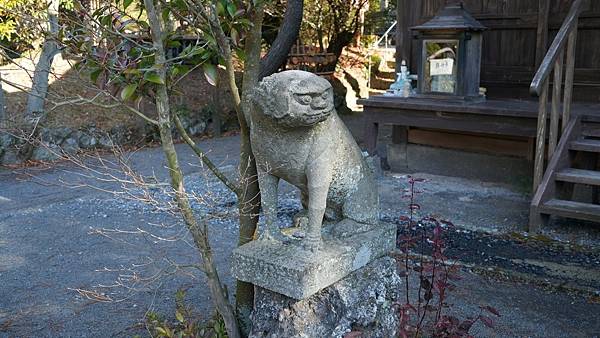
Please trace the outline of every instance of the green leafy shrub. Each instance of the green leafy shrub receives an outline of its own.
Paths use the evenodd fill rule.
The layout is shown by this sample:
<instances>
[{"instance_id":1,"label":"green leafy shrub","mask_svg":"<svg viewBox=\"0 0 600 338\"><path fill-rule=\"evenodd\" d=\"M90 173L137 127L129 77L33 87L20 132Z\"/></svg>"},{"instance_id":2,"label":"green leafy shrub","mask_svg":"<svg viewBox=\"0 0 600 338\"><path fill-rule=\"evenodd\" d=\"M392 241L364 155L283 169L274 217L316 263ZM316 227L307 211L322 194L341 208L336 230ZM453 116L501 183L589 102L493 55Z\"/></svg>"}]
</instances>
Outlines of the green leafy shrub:
<instances>
[{"instance_id":1,"label":"green leafy shrub","mask_svg":"<svg viewBox=\"0 0 600 338\"><path fill-rule=\"evenodd\" d=\"M175 295L176 306L174 316L174 320L165 319L162 315L155 312L149 312L146 316L146 326L148 330L154 337L175 338L183 338L181 337L192 338L208 337L215 338L224 338L228 337L226 331L225 325L221 317L216 313L208 320L203 321L202 317L194 312L193 308L185 303L186 290L180 288Z\"/></svg>"}]
</instances>

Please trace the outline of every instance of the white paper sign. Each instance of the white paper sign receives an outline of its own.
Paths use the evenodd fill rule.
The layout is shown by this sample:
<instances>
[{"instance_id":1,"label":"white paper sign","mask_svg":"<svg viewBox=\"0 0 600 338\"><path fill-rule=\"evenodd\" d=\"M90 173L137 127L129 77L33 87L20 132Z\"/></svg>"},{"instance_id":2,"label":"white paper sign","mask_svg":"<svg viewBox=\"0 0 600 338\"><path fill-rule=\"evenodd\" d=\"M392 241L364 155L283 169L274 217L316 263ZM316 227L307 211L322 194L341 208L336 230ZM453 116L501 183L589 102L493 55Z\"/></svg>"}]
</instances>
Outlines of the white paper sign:
<instances>
[{"instance_id":1,"label":"white paper sign","mask_svg":"<svg viewBox=\"0 0 600 338\"><path fill-rule=\"evenodd\" d=\"M446 58L444 59L434 59L430 60L430 74L431 76L442 75L452 75L453 73L453 69L454 59L450 58Z\"/></svg>"}]
</instances>

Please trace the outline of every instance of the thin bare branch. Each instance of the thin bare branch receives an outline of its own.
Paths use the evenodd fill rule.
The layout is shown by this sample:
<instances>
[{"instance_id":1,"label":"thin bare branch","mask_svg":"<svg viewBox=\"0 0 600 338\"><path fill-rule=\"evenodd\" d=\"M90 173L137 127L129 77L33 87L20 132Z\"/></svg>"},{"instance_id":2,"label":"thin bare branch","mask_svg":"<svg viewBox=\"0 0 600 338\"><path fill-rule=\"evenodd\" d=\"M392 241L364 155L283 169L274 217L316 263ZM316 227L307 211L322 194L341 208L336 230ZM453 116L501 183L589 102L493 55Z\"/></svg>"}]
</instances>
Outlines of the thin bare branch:
<instances>
[{"instance_id":1,"label":"thin bare branch","mask_svg":"<svg viewBox=\"0 0 600 338\"><path fill-rule=\"evenodd\" d=\"M200 159L223 184L224 184L233 192L239 197L240 192L240 188L238 183L233 181L226 176L205 154L200 147L198 147L188 134L182 124L178 116L174 114L174 118L176 126L183 139L190 147Z\"/></svg>"}]
</instances>

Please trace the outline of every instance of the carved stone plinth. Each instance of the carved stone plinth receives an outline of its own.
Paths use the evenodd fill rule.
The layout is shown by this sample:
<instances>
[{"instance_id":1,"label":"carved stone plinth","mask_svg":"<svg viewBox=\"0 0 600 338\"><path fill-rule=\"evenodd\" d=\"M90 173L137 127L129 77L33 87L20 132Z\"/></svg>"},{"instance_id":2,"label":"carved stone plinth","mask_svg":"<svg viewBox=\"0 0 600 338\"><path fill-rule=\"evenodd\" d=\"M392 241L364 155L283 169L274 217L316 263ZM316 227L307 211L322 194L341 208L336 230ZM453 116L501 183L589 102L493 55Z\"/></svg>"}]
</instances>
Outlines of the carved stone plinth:
<instances>
[{"instance_id":1,"label":"carved stone plinth","mask_svg":"<svg viewBox=\"0 0 600 338\"><path fill-rule=\"evenodd\" d=\"M396 228L394 224L382 223L373 230L357 234L344 238L334 237L324 232L323 241L320 248L317 252L311 252L303 249L299 243L286 243L268 240L257 240L244 245L234 250L231 261L233 276L238 279L284 295L296 299L304 299L333 284L376 259L390 252L395 246Z\"/></svg>"},{"instance_id":2,"label":"carved stone plinth","mask_svg":"<svg viewBox=\"0 0 600 338\"><path fill-rule=\"evenodd\" d=\"M397 262L392 257L383 257L373 261L366 266L306 299L298 300L255 286L255 301L252 316L252 326L249 338L309 338L320 337L343 338L351 331L360 333L358 337L381 338L395 337L399 322L397 309L395 305L404 295L403 279L397 274Z\"/></svg>"}]
</instances>

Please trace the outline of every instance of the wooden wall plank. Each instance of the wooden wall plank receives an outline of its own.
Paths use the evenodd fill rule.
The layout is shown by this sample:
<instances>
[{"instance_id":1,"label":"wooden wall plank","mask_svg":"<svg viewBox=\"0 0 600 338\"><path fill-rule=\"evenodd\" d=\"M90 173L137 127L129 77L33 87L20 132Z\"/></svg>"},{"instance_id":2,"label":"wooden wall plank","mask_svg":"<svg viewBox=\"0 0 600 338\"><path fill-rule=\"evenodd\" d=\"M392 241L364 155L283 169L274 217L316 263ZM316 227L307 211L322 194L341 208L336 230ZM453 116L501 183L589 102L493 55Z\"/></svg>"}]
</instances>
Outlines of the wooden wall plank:
<instances>
[{"instance_id":1,"label":"wooden wall plank","mask_svg":"<svg viewBox=\"0 0 600 338\"><path fill-rule=\"evenodd\" d=\"M546 53L548 45L548 21L550 6L550 0L539 0L538 13L537 31L536 42L536 48L535 63L536 69L541 64L544 57Z\"/></svg>"},{"instance_id":2,"label":"wooden wall plank","mask_svg":"<svg viewBox=\"0 0 600 338\"><path fill-rule=\"evenodd\" d=\"M506 0L501 2L503 3L503 13L513 15L534 14L538 13L538 0Z\"/></svg>"},{"instance_id":3,"label":"wooden wall plank","mask_svg":"<svg viewBox=\"0 0 600 338\"><path fill-rule=\"evenodd\" d=\"M408 143L439 147L449 149L457 149L478 152L512 156L523 158L530 158L530 143L528 138L505 138L483 134L467 133L460 133L437 130L416 128L411 128L408 132Z\"/></svg>"},{"instance_id":4,"label":"wooden wall plank","mask_svg":"<svg viewBox=\"0 0 600 338\"><path fill-rule=\"evenodd\" d=\"M494 0L482 0L482 8L481 13L490 14L499 14L499 10L498 1Z\"/></svg>"}]
</instances>

